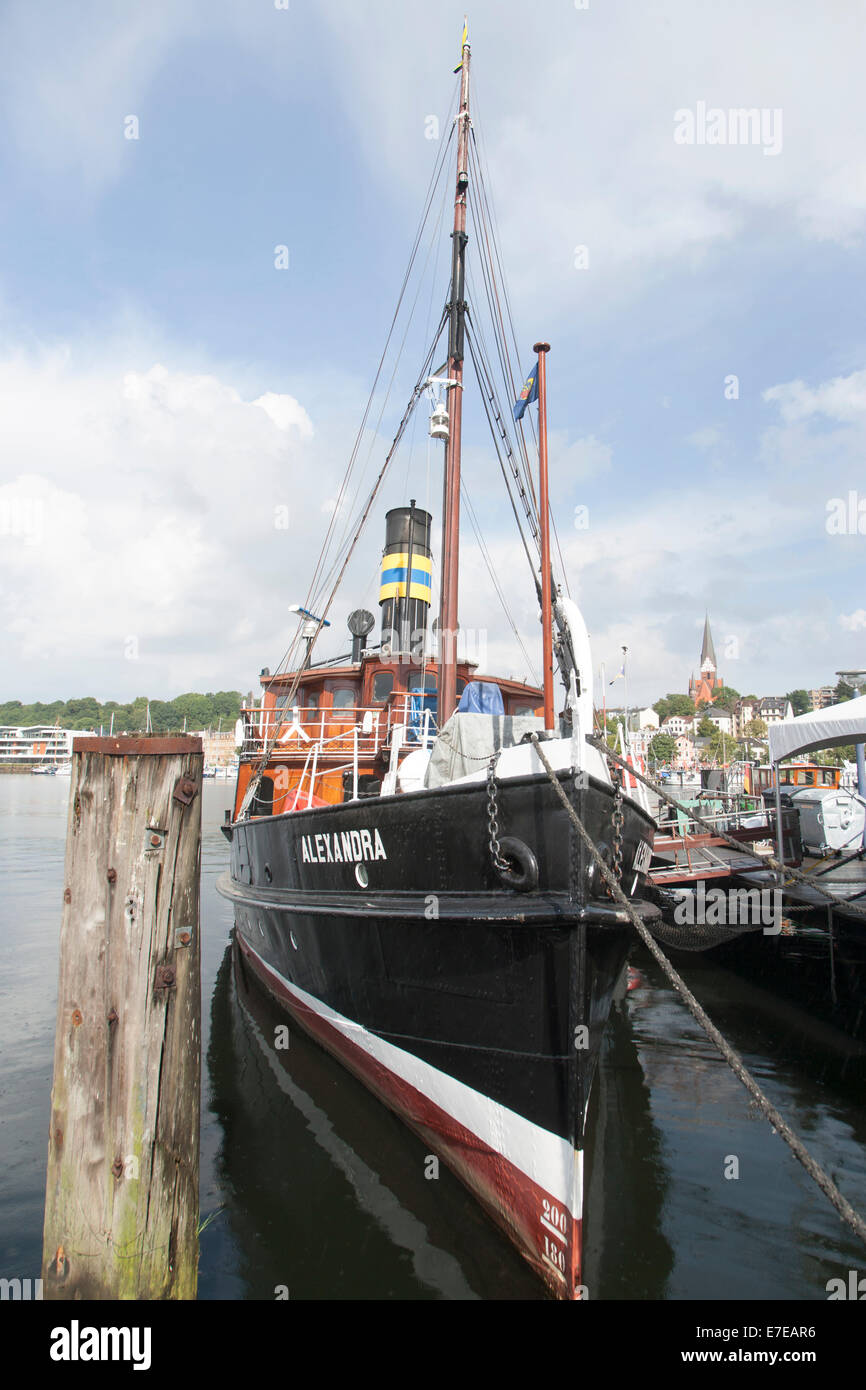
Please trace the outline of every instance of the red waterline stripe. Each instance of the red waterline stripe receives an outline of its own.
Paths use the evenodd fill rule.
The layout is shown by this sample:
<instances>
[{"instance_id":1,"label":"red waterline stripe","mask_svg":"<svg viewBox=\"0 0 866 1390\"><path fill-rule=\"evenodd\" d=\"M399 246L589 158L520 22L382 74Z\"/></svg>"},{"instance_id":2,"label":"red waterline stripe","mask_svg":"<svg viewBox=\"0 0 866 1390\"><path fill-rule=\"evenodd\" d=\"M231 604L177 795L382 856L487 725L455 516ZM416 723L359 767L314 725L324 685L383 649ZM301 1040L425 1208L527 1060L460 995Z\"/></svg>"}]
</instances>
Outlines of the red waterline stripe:
<instances>
[{"instance_id":1,"label":"red waterline stripe","mask_svg":"<svg viewBox=\"0 0 866 1390\"><path fill-rule=\"evenodd\" d=\"M281 979L238 934L239 946L269 990L283 1002L302 1026L423 1138L439 1149L449 1166L472 1191L558 1298L573 1298L581 1280L581 1220L564 1209L562 1204L502 1154L497 1152L417 1088L398 1076L289 991ZM551 1225L541 1225L546 1210L556 1209L565 1217L567 1233L554 1236Z\"/></svg>"}]
</instances>

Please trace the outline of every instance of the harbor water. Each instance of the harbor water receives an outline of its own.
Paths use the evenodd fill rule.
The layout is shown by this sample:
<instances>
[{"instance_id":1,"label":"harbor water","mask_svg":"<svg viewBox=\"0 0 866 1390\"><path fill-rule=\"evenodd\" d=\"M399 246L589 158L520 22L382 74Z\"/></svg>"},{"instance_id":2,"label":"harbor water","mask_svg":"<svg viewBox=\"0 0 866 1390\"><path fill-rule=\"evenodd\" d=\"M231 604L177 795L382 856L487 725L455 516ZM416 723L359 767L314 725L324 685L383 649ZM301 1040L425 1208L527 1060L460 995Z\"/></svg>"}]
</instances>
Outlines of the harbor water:
<instances>
[{"instance_id":1,"label":"harbor water","mask_svg":"<svg viewBox=\"0 0 866 1390\"><path fill-rule=\"evenodd\" d=\"M231 906L216 893L215 880L227 867L228 846L219 829L234 790L230 782L207 782L203 789L202 894L203 1042L200 1299L535 1300L546 1297L539 1282L458 1182L401 1123L323 1051L294 1029L284 1050L272 1046L279 1016L234 967L230 948ZM862 1247L755 1107L641 946L634 947L632 989L623 980L604 1043L590 1110L584 1276L590 1300L827 1300L827 1283L866 1266ZM69 780L50 777L0 777L0 1249L0 1278L39 1276ZM795 1002L704 955L677 959L677 967L754 1075L856 1209L866 1210L866 1045L833 1026L802 998Z\"/></svg>"}]
</instances>

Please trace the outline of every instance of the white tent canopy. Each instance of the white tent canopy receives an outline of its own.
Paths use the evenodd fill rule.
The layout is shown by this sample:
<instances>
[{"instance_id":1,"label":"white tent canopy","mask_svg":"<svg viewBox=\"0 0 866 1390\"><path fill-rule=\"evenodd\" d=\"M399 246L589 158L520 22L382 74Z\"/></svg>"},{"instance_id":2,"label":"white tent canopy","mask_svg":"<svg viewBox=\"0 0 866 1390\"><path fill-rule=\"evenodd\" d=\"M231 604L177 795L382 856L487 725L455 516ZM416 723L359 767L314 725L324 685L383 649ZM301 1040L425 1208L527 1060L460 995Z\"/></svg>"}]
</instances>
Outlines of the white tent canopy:
<instances>
[{"instance_id":1,"label":"white tent canopy","mask_svg":"<svg viewBox=\"0 0 866 1390\"><path fill-rule=\"evenodd\" d=\"M815 749L866 742L866 695L800 716L769 726L768 733L770 758L773 763Z\"/></svg>"}]
</instances>

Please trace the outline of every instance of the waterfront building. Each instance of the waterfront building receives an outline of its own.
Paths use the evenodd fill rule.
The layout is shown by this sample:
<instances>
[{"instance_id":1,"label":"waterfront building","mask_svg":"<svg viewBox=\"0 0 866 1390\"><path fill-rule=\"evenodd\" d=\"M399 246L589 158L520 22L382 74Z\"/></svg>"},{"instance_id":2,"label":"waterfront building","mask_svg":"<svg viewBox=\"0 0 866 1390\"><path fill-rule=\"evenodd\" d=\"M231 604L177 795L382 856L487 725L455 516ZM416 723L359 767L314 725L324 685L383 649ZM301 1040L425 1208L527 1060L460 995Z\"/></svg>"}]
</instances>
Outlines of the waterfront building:
<instances>
[{"instance_id":1,"label":"waterfront building","mask_svg":"<svg viewBox=\"0 0 866 1390\"><path fill-rule=\"evenodd\" d=\"M644 708L628 708L628 727L630 731L649 729L656 732L659 727L659 716L651 706ZM625 711L623 707L607 707L606 712L607 718L617 721L625 721Z\"/></svg>"},{"instance_id":2,"label":"waterfront building","mask_svg":"<svg viewBox=\"0 0 866 1390\"><path fill-rule=\"evenodd\" d=\"M630 745L633 752L640 757L646 758L650 744L657 733L656 729L649 727L630 731Z\"/></svg>"},{"instance_id":3,"label":"waterfront building","mask_svg":"<svg viewBox=\"0 0 866 1390\"><path fill-rule=\"evenodd\" d=\"M670 734L675 737L690 733L695 729L695 719L690 719L683 716L673 714L666 717L663 721L661 727L661 731Z\"/></svg>"},{"instance_id":4,"label":"waterfront building","mask_svg":"<svg viewBox=\"0 0 866 1390\"><path fill-rule=\"evenodd\" d=\"M835 690L835 686L825 686L808 691L810 698L812 711L816 711L834 705L837 701Z\"/></svg>"},{"instance_id":5,"label":"waterfront building","mask_svg":"<svg viewBox=\"0 0 866 1390\"><path fill-rule=\"evenodd\" d=\"M733 718L733 731L735 736L739 738L745 737L747 726L755 719L759 717L756 713L757 701L741 698L735 702L732 712Z\"/></svg>"},{"instance_id":6,"label":"waterfront building","mask_svg":"<svg viewBox=\"0 0 866 1390\"><path fill-rule=\"evenodd\" d=\"M233 725L228 731L215 731L210 729L197 732L194 736L201 738L204 761L206 765L218 767L232 763L235 757L236 747L236 737Z\"/></svg>"},{"instance_id":7,"label":"waterfront building","mask_svg":"<svg viewBox=\"0 0 866 1390\"><path fill-rule=\"evenodd\" d=\"M641 730L648 729L654 731L658 731L660 724L659 717L655 710L650 706L638 711L638 728Z\"/></svg>"},{"instance_id":8,"label":"waterfront building","mask_svg":"<svg viewBox=\"0 0 866 1390\"><path fill-rule=\"evenodd\" d=\"M72 754L72 742L75 737L92 735L94 731L64 729L54 725L47 726L0 726L0 763L57 763L70 761Z\"/></svg>"},{"instance_id":9,"label":"waterfront building","mask_svg":"<svg viewBox=\"0 0 866 1390\"><path fill-rule=\"evenodd\" d=\"M734 731L734 718L731 711L721 706L711 706L703 711L702 717L706 718L722 732L728 735L732 735Z\"/></svg>"},{"instance_id":10,"label":"waterfront building","mask_svg":"<svg viewBox=\"0 0 866 1390\"><path fill-rule=\"evenodd\" d=\"M786 696L772 696L764 697L758 701L757 710L755 717L759 718L767 725L793 719L793 708Z\"/></svg>"},{"instance_id":11,"label":"waterfront building","mask_svg":"<svg viewBox=\"0 0 866 1390\"><path fill-rule=\"evenodd\" d=\"M696 764L695 742L694 738L687 734L680 734L676 738L678 764L682 767L692 767Z\"/></svg>"}]
</instances>

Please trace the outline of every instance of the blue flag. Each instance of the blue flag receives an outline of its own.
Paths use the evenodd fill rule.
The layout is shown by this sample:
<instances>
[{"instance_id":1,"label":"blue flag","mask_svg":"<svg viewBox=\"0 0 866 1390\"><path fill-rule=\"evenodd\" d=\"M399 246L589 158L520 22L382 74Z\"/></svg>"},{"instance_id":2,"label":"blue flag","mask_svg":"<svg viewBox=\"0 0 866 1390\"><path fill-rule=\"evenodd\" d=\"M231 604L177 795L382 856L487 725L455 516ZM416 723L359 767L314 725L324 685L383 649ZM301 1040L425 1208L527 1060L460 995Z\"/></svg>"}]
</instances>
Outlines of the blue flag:
<instances>
[{"instance_id":1,"label":"blue flag","mask_svg":"<svg viewBox=\"0 0 866 1390\"><path fill-rule=\"evenodd\" d=\"M513 416L516 422L522 419L527 406L538 399L538 367L536 363L526 381L518 399L513 408Z\"/></svg>"}]
</instances>

